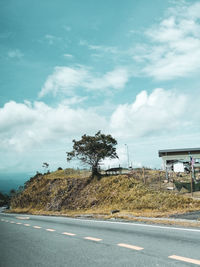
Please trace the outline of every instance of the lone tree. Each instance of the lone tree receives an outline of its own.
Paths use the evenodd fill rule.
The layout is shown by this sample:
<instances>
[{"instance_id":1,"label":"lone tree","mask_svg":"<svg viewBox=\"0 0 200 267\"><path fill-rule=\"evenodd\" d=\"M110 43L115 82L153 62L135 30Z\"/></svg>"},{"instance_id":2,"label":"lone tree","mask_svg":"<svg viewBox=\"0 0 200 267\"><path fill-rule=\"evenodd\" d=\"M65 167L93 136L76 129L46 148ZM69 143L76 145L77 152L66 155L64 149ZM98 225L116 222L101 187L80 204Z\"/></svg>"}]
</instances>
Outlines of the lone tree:
<instances>
[{"instance_id":1,"label":"lone tree","mask_svg":"<svg viewBox=\"0 0 200 267\"><path fill-rule=\"evenodd\" d=\"M74 158L76 158L80 160L84 163L90 165L92 168L92 178L94 178L94 176L100 177L98 170L100 162L106 158L111 158L109 159L118 158L115 146L117 145L117 141L110 135L106 135L101 133L101 131L99 131L94 135L96 136L83 135L80 141L73 140L73 149L71 152L67 152L67 161L69 161Z\"/></svg>"}]
</instances>

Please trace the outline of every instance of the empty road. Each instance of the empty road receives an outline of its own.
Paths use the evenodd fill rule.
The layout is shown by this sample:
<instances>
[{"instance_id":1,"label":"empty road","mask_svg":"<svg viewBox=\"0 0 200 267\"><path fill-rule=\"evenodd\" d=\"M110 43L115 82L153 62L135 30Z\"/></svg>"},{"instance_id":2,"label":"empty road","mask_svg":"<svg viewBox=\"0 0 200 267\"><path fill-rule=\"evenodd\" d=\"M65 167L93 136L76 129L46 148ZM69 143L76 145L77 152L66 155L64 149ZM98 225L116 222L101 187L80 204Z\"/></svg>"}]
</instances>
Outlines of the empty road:
<instances>
[{"instance_id":1,"label":"empty road","mask_svg":"<svg viewBox=\"0 0 200 267\"><path fill-rule=\"evenodd\" d=\"M159 266L163 267L168 266L200 266L200 229L154 225L139 223L132 223L108 221L101 221L78 219L50 216L38 216L0 213L0 267L16 267L43 266L53 267L62 266L67 266L71 267L76 266L90 266L94 267L99 266L149 266Z\"/></svg>"}]
</instances>

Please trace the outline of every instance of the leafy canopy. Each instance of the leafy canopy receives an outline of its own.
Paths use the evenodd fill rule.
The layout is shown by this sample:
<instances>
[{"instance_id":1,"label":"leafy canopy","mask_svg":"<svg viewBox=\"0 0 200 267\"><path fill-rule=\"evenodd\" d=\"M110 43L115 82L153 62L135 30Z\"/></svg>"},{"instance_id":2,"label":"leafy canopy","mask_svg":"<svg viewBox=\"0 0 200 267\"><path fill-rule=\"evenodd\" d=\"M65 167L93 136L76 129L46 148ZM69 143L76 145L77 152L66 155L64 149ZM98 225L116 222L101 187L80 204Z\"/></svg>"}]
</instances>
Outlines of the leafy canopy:
<instances>
[{"instance_id":1,"label":"leafy canopy","mask_svg":"<svg viewBox=\"0 0 200 267\"><path fill-rule=\"evenodd\" d=\"M73 149L71 152L67 152L67 161L69 161L73 158L76 158L82 161L82 162L91 166L93 171L93 175L96 172L100 162L106 158L118 158L115 146L117 145L117 141L110 135L106 135L101 133L101 131L99 131L94 135L96 136L83 135L80 141L73 140Z\"/></svg>"}]
</instances>

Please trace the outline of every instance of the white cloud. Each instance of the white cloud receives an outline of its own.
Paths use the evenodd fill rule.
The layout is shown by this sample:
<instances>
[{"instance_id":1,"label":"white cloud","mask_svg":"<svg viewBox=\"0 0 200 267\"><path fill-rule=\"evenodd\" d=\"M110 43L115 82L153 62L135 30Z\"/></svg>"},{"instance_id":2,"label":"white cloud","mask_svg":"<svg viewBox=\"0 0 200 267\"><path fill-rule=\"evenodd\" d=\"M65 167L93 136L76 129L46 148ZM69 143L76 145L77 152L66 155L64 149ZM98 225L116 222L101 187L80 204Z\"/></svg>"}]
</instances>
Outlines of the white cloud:
<instances>
[{"instance_id":1,"label":"white cloud","mask_svg":"<svg viewBox=\"0 0 200 267\"><path fill-rule=\"evenodd\" d=\"M72 143L72 139L79 139L84 133L92 135L99 130L105 133L110 133L117 139L118 143L117 151L120 159L112 161L108 160L104 161L105 167L122 165L127 167L127 153L124 144L128 144L129 148L129 159L133 166L146 165L153 164L157 159L157 150L163 148L178 146L179 147L195 146L199 141L199 119L200 115L199 106L199 95L195 93L188 95L172 90L166 90L158 88L149 94L145 91L141 91L136 98L131 104L122 104L117 107L113 107L114 111L110 116L99 115L95 109L72 108L72 105L83 102L86 99L78 96L63 100L58 106L52 107L42 102L30 102L18 103L11 101L5 104L0 110L0 157L4 159L3 166L8 166L19 169L33 170L43 162L46 161L56 168L60 165L66 167L66 156L65 152L71 150ZM147 149L145 158L142 150ZM150 157L154 152L155 158ZM99 112L102 112L103 107Z\"/></svg>"},{"instance_id":2,"label":"white cloud","mask_svg":"<svg viewBox=\"0 0 200 267\"><path fill-rule=\"evenodd\" d=\"M63 56L66 58L73 58L73 55L69 54L64 54Z\"/></svg>"},{"instance_id":3,"label":"white cloud","mask_svg":"<svg viewBox=\"0 0 200 267\"><path fill-rule=\"evenodd\" d=\"M129 77L128 70L122 67L119 67L103 75L97 74L92 72L89 68L81 66L75 68L67 67L55 67L53 74L49 75L42 89L39 94L39 97L43 97L45 95L52 92L55 96L57 93L72 94L76 88L82 88L90 90L118 89L120 89L124 87L128 81Z\"/></svg>"},{"instance_id":4,"label":"white cloud","mask_svg":"<svg viewBox=\"0 0 200 267\"><path fill-rule=\"evenodd\" d=\"M61 105L64 105L69 106L79 104L85 101L85 99L86 101L88 97L72 96L74 97L64 99L61 103Z\"/></svg>"},{"instance_id":5,"label":"white cloud","mask_svg":"<svg viewBox=\"0 0 200 267\"><path fill-rule=\"evenodd\" d=\"M106 89L112 89L110 88L117 89L122 89L126 84L128 82L129 76L128 70L124 68L117 68L112 71L108 72L104 75L100 77L96 77L92 76L85 82L85 87L92 90L101 89L99 90Z\"/></svg>"},{"instance_id":6,"label":"white cloud","mask_svg":"<svg viewBox=\"0 0 200 267\"><path fill-rule=\"evenodd\" d=\"M71 94L73 89L79 86L82 86L83 82L89 77L89 72L88 70L83 68L83 67L76 68L64 67L55 67L53 74L49 75L42 89L39 94L39 97L43 97L45 95L49 93L53 93L55 95L59 92L61 92L67 94Z\"/></svg>"},{"instance_id":7,"label":"white cloud","mask_svg":"<svg viewBox=\"0 0 200 267\"><path fill-rule=\"evenodd\" d=\"M56 37L56 36L50 34L46 34L44 37L46 41L47 39L48 44L51 45L55 44L57 41L61 41L61 38L60 37Z\"/></svg>"},{"instance_id":8,"label":"white cloud","mask_svg":"<svg viewBox=\"0 0 200 267\"><path fill-rule=\"evenodd\" d=\"M86 46L88 49L97 51L107 53L111 53L115 54L119 52L118 48L114 46L97 45L90 44L85 40L80 40L79 44L82 46Z\"/></svg>"},{"instance_id":9,"label":"white cloud","mask_svg":"<svg viewBox=\"0 0 200 267\"><path fill-rule=\"evenodd\" d=\"M191 125L197 117L193 116L192 118L193 111L187 109L192 108L189 97L183 94L179 94L172 90L168 91L161 88L156 88L152 93L148 95L146 91L140 92L136 97L135 101L131 104L127 104L119 105L112 115L111 118L111 130L115 135L120 137L122 136L139 138L145 136L149 136L158 135L170 131L175 132L181 129L185 129ZM194 100L192 104L194 106Z\"/></svg>"},{"instance_id":10,"label":"white cloud","mask_svg":"<svg viewBox=\"0 0 200 267\"><path fill-rule=\"evenodd\" d=\"M70 141L76 136L93 131L97 131L100 129L104 129L106 124L105 119L101 117L91 110L73 109L62 103L57 107L53 108L42 102L34 102L33 105L29 102L23 103L18 103L11 101L4 105L4 107L0 109L0 143L1 149L9 150L11 149L22 152L31 148L40 147L45 144L49 144L49 147L54 147L55 144L63 144L63 142L70 139Z\"/></svg>"},{"instance_id":11,"label":"white cloud","mask_svg":"<svg viewBox=\"0 0 200 267\"><path fill-rule=\"evenodd\" d=\"M23 57L24 56L22 52L18 49L14 49L16 50L12 50L8 51L8 57L11 58L18 58L18 59Z\"/></svg>"},{"instance_id":12,"label":"white cloud","mask_svg":"<svg viewBox=\"0 0 200 267\"><path fill-rule=\"evenodd\" d=\"M200 15L200 3L196 3L192 5L185 4L181 6L168 10L169 15L158 24L146 31L146 36L151 40L151 45L147 45L143 54L140 54L134 57L135 60L142 61L146 61L146 65L143 69L143 73L158 80L166 80L178 77L183 77L192 73L198 73L200 69L200 25L199 21Z\"/></svg>"}]
</instances>

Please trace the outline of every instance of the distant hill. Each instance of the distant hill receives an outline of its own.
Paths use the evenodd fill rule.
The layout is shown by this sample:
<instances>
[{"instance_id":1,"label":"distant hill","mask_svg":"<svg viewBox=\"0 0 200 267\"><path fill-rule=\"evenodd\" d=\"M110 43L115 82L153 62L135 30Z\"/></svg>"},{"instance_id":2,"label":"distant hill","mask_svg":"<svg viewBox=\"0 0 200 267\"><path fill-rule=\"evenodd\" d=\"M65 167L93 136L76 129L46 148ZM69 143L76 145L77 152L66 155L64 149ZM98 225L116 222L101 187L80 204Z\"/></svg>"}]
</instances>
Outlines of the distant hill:
<instances>
[{"instance_id":1,"label":"distant hill","mask_svg":"<svg viewBox=\"0 0 200 267\"><path fill-rule=\"evenodd\" d=\"M3 194L0 192L0 207L5 206L3 205L8 205L9 201L9 197L8 196Z\"/></svg>"},{"instance_id":2,"label":"distant hill","mask_svg":"<svg viewBox=\"0 0 200 267\"><path fill-rule=\"evenodd\" d=\"M39 174L29 180L26 184L24 191L11 199L11 206L13 211L20 212L41 213L46 214L57 213L68 214L69 212L88 213L94 212L101 213L110 213L111 210L117 209L125 211L143 214L160 213L164 214L189 211L194 210L200 210L200 201L165 191L161 191L150 188L148 185L143 185L141 171L133 172L128 175L105 176L100 180L94 180L90 181L88 172L60 170L47 175ZM153 177L158 175L158 171L153 171L153 170L148 173Z\"/></svg>"},{"instance_id":3,"label":"distant hill","mask_svg":"<svg viewBox=\"0 0 200 267\"><path fill-rule=\"evenodd\" d=\"M29 180L31 175L27 173L0 173L0 192L4 193L2 194L7 194L9 193L11 189L17 189L20 185L24 185L24 183L28 180Z\"/></svg>"}]
</instances>

